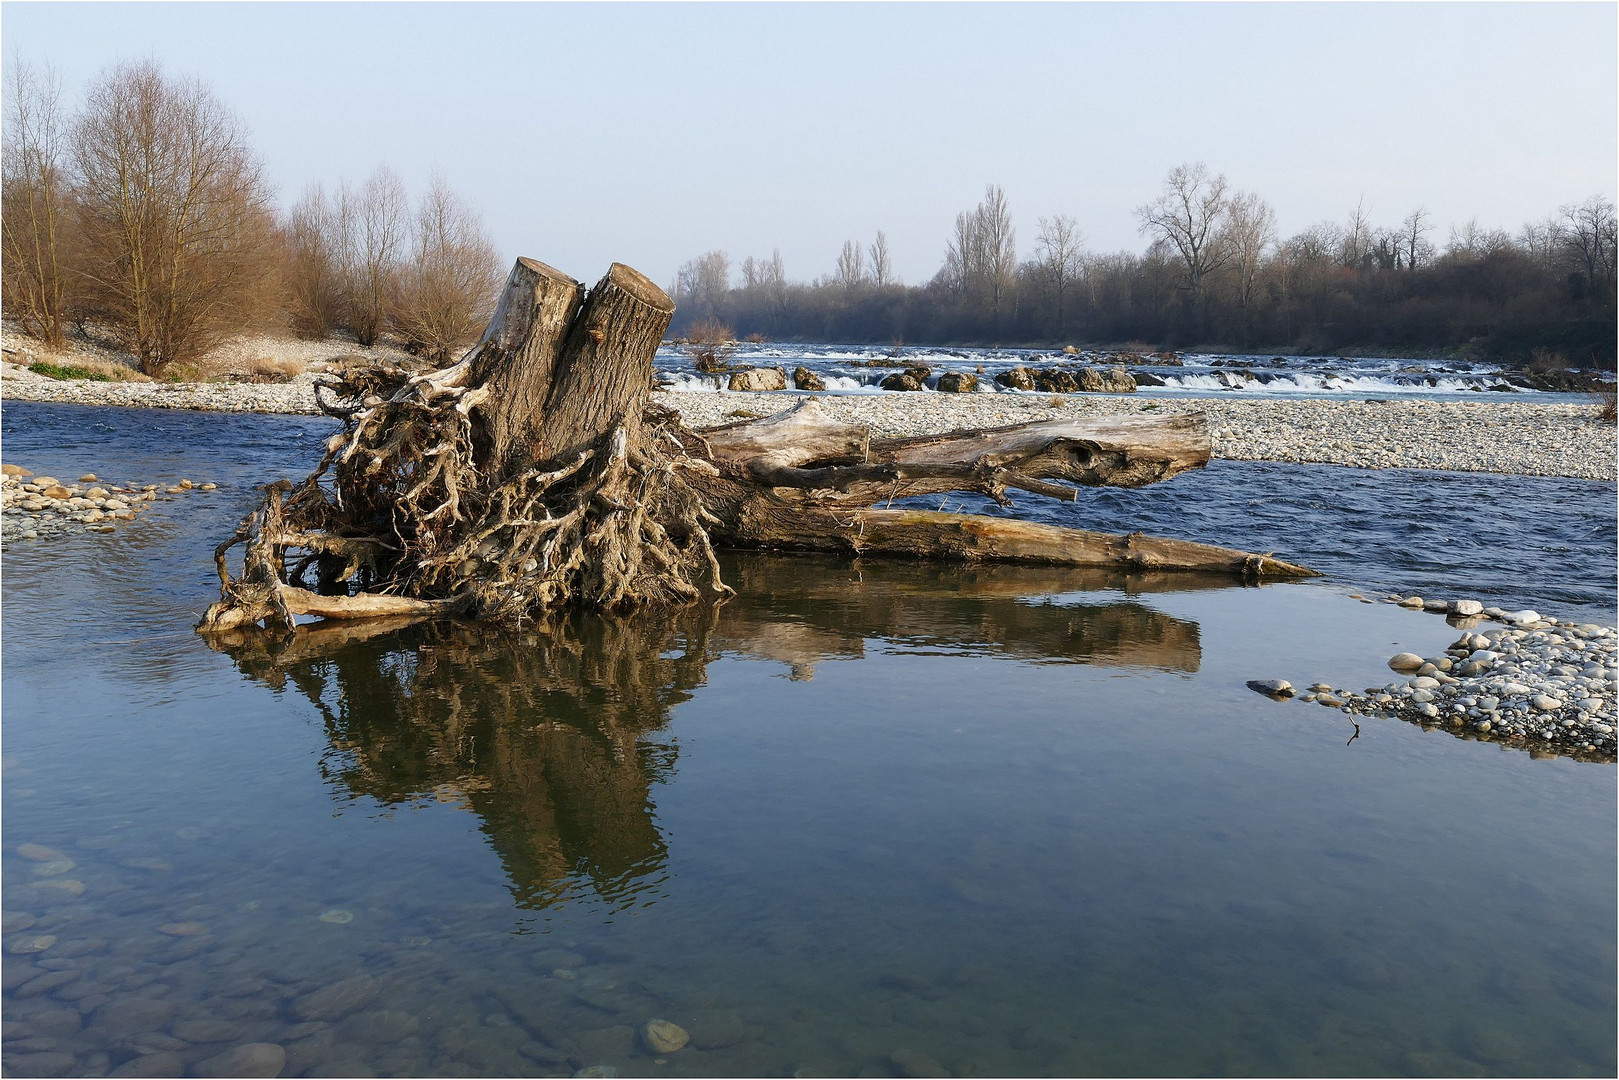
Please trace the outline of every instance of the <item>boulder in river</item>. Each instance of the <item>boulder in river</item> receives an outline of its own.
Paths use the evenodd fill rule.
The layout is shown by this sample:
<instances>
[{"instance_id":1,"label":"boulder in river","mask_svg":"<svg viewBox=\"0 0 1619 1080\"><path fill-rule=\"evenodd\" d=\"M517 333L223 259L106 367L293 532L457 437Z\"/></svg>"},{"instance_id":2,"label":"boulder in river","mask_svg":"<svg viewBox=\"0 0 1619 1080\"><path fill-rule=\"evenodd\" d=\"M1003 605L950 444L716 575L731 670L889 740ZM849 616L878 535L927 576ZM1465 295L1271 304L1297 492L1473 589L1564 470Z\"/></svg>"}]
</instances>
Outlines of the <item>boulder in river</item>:
<instances>
[{"instance_id":1,"label":"boulder in river","mask_svg":"<svg viewBox=\"0 0 1619 1080\"><path fill-rule=\"evenodd\" d=\"M1071 393L1083 388L1083 371L1080 378L1076 378L1073 372L1058 369L1054 370L1036 372L1034 376L1034 385L1039 391L1049 393Z\"/></svg>"},{"instance_id":2,"label":"boulder in river","mask_svg":"<svg viewBox=\"0 0 1619 1080\"><path fill-rule=\"evenodd\" d=\"M805 391L822 391L826 389L824 382L820 376L803 366L797 366L793 374L793 381L796 388Z\"/></svg>"},{"instance_id":3,"label":"boulder in river","mask_svg":"<svg viewBox=\"0 0 1619 1080\"><path fill-rule=\"evenodd\" d=\"M730 373L728 388L733 391L748 391L752 392L785 390L787 385L785 372L779 368L752 368Z\"/></svg>"},{"instance_id":4,"label":"boulder in river","mask_svg":"<svg viewBox=\"0 0 1619 1080\"><path fill-rule=\"evenodd\" d=\"M959 372L949 372L940 376L938 383L938 388L941 392L956 393L968 393L976 391L978 383L978 378L975 374Z\"/></svg>"},{"instance_id":5,"label":"boulder in river","mask_svg":"<svg viewBox=\"0 0 1619 1080\"><path fill-rule=\"evenodd\" d=\"M1028 368L1020 366L998 374L994 377L996 382L1011 389L1031 391L1036 388L1034 375Z\"/></svg>"}]
</instances>

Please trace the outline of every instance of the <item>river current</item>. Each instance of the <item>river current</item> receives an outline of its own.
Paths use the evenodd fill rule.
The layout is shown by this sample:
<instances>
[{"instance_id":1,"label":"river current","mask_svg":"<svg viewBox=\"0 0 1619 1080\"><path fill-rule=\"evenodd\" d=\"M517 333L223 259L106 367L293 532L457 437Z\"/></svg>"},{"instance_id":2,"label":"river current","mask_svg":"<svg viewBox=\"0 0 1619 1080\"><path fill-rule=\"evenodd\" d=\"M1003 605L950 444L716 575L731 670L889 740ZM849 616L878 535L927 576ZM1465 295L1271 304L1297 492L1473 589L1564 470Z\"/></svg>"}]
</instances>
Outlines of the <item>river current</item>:
<instances>
[{"instance_id":1,"label":"river current","mask_svg":"<svg viewBox=\"0 0 1619 1080\"><path fill-rule=\"evenodd\" d=\"M118 532L6 546L3 583L4 1061L13 1075L177 1075L274 1064L283 1075L793 1075L1613 1075L1616 884L1613 766L1540 756L1386 720L1352 727L1340 712L1253 695L1251 677L1378 685L1392 652L1441 650L1457 633L1436 616L1352 600L1351 591L1461 596L1611 624L1614 617L1613 486L1589 482L1223 462L1140 492L1088 491L1076 505L1024 498L1015 513L1085 527L1153 532L1268 551L1325 570L1325 583L1242 588L1205 580L1018 568L983 569L739 554L723 564L740 595L722 606L627 620L580 616L514 633L444 622L365 635L319 628L288 642L203 643L188 627L217 591L210 552L254 501L253 484L305 472L328 425L315 419L7 404L5 459L64 475L219 482L219 491L161 504ZM641 1033L654 1018L680 1025L690 1042L655 1052Z\"/></svg>"}]
</instances>

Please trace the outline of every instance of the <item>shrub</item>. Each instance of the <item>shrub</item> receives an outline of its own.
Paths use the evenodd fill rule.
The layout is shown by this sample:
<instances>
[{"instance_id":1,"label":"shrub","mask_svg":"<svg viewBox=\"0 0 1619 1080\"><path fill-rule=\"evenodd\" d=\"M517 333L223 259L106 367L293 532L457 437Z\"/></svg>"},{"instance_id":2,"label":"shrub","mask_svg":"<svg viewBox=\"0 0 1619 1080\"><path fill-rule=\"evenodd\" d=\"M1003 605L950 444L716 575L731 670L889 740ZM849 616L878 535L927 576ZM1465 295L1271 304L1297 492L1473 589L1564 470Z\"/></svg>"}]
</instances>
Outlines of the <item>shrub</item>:
<instances>
[{"instance_id":1,"label":"shrub","mask_svg":"<svg viewBox=\"0 0 1619 1080\"><path fill-rule=\"evenodd\" d=\"M439 365L450 362L458 350L473 343L491 317L501 281L498 256L475 211L449 188L443 177L436 176L417 212L412 261L401 269L391 316L393 326L405 341L406 347Z\"/></svg>"},{"instance_id":2,"label":"shrub","mask_svg":"<svg viewBox=\"0 0 1619 1080\"><path fill-rule=\"evenodd\" d=\"M691 359L697 371L705 373L717 373L729 370L731 360L737 349L732 328L711 317L706 317L690 327L681 347L686 356Z\"/></svg>"},{"instance_id":3,"label":"shrub","mask_svg":"<svg viewBox=\"0 0 1619 1080\"><path fill-rule=\"evenodd\" d=\"M120 382L124 381L145 382L151 381L147 376L123 364L91 359L83 359L65 363L40 360L29 365L29 370L59 380L74 379L103 382Z\"/></svg>"},{"instance_id":4,"label":"shrub","mask_svg":"<svg viewBox=\"0 0 1619 1080\"><path fill-rule=\"evenodd\" d=\"M119 339L148 375L165 373L172 365L196 360L245 325L259 321L273 302L272 215L259 161L247 145L244 126L202 83L169 80L154 62L116 66L91 87L73 130L72 148L83 259L77 270Z\"/></svg>"}]
</instances>

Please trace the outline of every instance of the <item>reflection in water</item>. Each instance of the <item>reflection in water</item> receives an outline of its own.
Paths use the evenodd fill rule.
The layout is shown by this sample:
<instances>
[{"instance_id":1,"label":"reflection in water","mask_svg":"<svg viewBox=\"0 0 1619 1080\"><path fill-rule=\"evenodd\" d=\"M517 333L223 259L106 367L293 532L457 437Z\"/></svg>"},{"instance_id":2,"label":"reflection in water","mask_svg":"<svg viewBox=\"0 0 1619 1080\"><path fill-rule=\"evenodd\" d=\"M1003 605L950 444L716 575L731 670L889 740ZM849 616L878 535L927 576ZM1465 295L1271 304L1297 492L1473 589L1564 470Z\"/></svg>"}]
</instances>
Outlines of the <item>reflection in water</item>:
<instances>
[{"instance_id":1,"label":"reflection in water","mask_svg":"<svg viewBox=\"0 0 1619 1080\"><path fill-rule=\"evenodd\" d=\"M794 678L810 678L815 659L862 656L867 639L888 641L890 650L1008 657L1032 662L1073 663L1197 672L1201 658L1198 625L1133 601L1072 603L1070 594L1116 592L1130 597L1145 593L1233 587L1231 578L1180 574L1128 575L1110 570L1006 566L970 567L877 561L835 562L791 556L758 556L735 560L726 573L741 595L725 607L716 638L724 647L792 664Z\"/></svg>"},{"instance_id":2,"label":"reflection in water","mask_svg":"<svg viewBox=\"0 0 1619 1080\"><path fill-rule=\"evenodd\" d=\"M665 844L652 820L651 786L672 774L676 750L658 738L671 709L703 681L713 611L690 610L629 620L574 616L541 630L515 633L449 623L381 627L313 626L282 642L259 635L219 641L245 673L278 689L291 682L323 716L329 745L320 768L344 798L367 797L388 807L430 799L464 805L479 816L523 907L551 907L586 887L614 906L625 906L658 887L666 860Z\"/></svg>"},{"instance_id":3,"label":"reflection in water","mask_svg":"<svg viewBox=\"0 0 1619 1080\"><path fill-rule=\"evenodd\" d=\"M886 564L873 567L826 559L738 557L725 569L741 595L723 605L617 617L575 613L518 633L454 622L311 625L282 640L255 633L214 638L245 674L279 691L290 683L319 709L327 732L321 772L344 801L364 797L391 808L430 799L464 805L479 817L523 908L551 907L590 891L617 909L656 898L665 877L668 850L655 822L652 786L672 778L678 751L664 733L672 710L704 683L709 661L724 651L786 663L795 679L809 679L819 660L862 657L868 640L889 641L889 649L1003 656L1037 662L1073 662L1194 672L1200 661L1199 627L1137 603L1083 604L1056 602L1051 596L1105 588L1131 593L1200 584L1197 578L1152 579L1083 571L1016 568L972 569Z\"/></svg>"}]
</instances>

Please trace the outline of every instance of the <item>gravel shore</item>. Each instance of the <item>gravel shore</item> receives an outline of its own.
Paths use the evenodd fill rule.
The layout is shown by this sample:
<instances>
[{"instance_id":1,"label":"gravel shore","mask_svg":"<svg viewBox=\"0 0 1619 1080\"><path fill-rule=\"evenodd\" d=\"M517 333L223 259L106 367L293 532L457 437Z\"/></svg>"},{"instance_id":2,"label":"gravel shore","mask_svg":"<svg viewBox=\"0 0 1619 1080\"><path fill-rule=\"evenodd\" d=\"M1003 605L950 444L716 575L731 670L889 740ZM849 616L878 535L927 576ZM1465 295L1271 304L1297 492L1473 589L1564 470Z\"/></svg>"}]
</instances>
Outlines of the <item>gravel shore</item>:
<instances>
[{"instance_id":1,"label":"gravel shore","mask_svg":"<svg viewBox=\"0 0 1619 1080\"><path fill-rule=\"evenodd\" d=\"M1231 460L1327 463L1369 468L1418 468L1607 480L1619 479L1619 446L1615 425L1598 420L1596 404L1571 403L1390 400L1369 401L1202 398L1001 393L952 394L924 392L819 396L834 417L867 423L880 438L1045 420L1158 410L1166 413L1200 411L1208 413L1214 433L1214 457ZM158 383L58 381L6 363L0 389L5 399L217 411L314 414L314 371L308 371L285 383ZM781 411L804 396L792 393L656 393L655 399L679 410L688 426L701 428Z\"/></svg>"},{"instance_id":2,"label":"gravel shore","mask_svg":"<svg viewBox=\"0 0 1619 1080\"><path fill-rule=\"evenodd\" d=\"M165 488L160 484L103 481L94 473L82 475L77 482L63 482L51 476L37 476L24 466L6 461L0 480L0 529L6 541L46 539L73 532L114 532L119 523L131 521L159 501L172 501L178 496L214 491L218 485L211 482L195 483L187 478Z\"/></svg>"},{"instance_id":3,"label":"gravel shore","mask_svg":"<svg viewBox=\"0 0 1619 1080\"><path fill-rule=\"evenodd\" d=\"M1353 716L1397 719L1430 728L1442 727L1461 737L1494 741L1534 752L1610 762L1616 760L1616 675L1619 671L1619 633L1612 627L1559 620L1533 610L1507 611L1470 600L1443 601L1394 595L1387 602L1446 615L1463 633L1444 653L1425 658L1413 653L1395 654L1388 666L1404 678L1359 693L1321 683L1310 686L1300 699L1340 710ZM1248 683L1254 690L1280 700L1295 695L1291 685L1281 680ZM1473 629L1488 620L1502 625Z\"/></svg>"}]
</instances>

